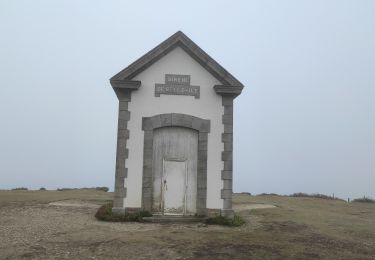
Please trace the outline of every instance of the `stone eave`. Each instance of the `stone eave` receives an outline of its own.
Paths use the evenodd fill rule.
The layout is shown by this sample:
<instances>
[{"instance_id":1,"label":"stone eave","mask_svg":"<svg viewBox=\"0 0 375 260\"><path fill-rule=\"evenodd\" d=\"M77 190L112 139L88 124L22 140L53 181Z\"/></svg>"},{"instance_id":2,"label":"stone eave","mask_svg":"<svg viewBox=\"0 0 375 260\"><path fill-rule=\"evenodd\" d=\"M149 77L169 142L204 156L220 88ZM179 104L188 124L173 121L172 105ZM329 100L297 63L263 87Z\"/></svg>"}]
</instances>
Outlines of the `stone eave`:
<instances>
[{"instance_id":1,"label":"stone eave","mask_svg":"<svg viewBox=\"0 0 375 260\"><path fill-rule=\"evenodd\" d=\"M130 89L135 90L139 88L141 84L141 81L129 80L119 80L111 79L110 82L113 88L124 89Z\"/></svg>"},{"instance_id":2,"label":"stone eave","mask_svg":"<svg viewBox=\"0 0 375 260\"><path fill-rule=\"evenodd\" d=\"M210 73L224 85L229 86L242 86L244 85L240 82L204 51L181 31L178 31L167 39L154 48L137 60L111 78L111 83L113 87L112 81L117 83L115 84L122 84L119 82L130 80L153 64L161 58L177 47L181 47L185 51Z\"/></svg>"},{"instance_id":3,"label":"stone eave","mask_svg":"<svg viewBox=\"0 0 375 260\"><path fill-rule=\"evenodd\" d=\"M130 96L128 92L132 92L130 91L137 90L141 85L141 81L125 80L112 80L111 78L110 83L116 94L119 99L121 99L125 96Z\"/></svg>"},{"instance_id":4,"label":"stone eave","mask_svg":"<svg viewBox=\"0 0 375 260\"><path fill-rule=\"evenodd\" d=\"M216 85L215 84L214 89L217 94L224 95L232 95L235 97L241 94L243 88L242 84L241 86L223 85Z\"/></svg>"}]
</instances>

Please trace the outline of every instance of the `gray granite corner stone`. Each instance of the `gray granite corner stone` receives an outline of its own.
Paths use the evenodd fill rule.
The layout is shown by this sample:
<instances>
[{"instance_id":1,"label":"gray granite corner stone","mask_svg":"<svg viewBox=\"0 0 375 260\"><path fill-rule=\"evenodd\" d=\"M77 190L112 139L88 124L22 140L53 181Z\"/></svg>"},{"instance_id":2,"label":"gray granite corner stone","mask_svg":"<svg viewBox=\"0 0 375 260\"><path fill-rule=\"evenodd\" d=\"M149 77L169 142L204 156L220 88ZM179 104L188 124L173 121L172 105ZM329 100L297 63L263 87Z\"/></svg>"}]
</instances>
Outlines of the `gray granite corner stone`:
<instances>
[{"instance_id":1,"label":"gray granite corner stone","mask_svg":"<svg viewBox=\"0 0 375 260\"><path fill-rule=\"evenodd\" d=\"M119 101L119 110L121 111L126 110L127 112L128 108L128 101Z\"/></svg>"},{"instance_id":2,"label":"gray granite corner stone","mask_svg":"<svg viewBox=\"0 0 375 260\"><path fill-rule=\"evenodd\" d=\"M232 160L232 151L223 151L221 155L222 161L227 161Z\"/></svg>"},{"instance_id":3,"label":"gray granite corner stone","mask_svg":"<svg viewBox=\"0 0 375 260\"><path fill-rule=\"evenodd\" d=\"M123 198L127 197L126 196L127 190L125 187L120 187L119 189L118 187L118 191L117 195Z\"/></svg>"},{"instance_id":4,"label":"gray granite corner stone","mask_svg":"<svg viewBox=\"0 0 375 260\"><path fill-rule=\"evenodd\" d=\"M222 142L232 142L233 140L233 134L231 133L223 133L222 136Z\"/></svg>"},{"instance_id":5,"label":"gray granite corner stone","mask_svg":"<svg viewBox=\"0 0 375 260\"><path fill-rule=\"evenodd\" d=\"M129 136L130 134L128 129L122 129L118 130L118 138L123 139L129 139Z\"/></svg>"},{"instance_id":6,"label":"gray granite corner stone","mask_svg":"<svg viewBox=\"0 0 375 260\"><path fill-rule=\"evenodd\" d=\"M229 189L231 190L233 186L232 181L232 179L226 179L228 180L224 180L223 183L224 183L223 188L225 190Z\"/></svg>"},{"instance_id":7,"label":"gray granite corner stone","mask_svg":"<svg viewBox=\"0 0 375 260\"><path fill-rule=\"evenodd\" d=\"M231 115L225 115L225 113L222 117L222 121L224 125L232 125L233 123L233 116Z\"/></svg>"},{"instance_id":8,"label":"gray granite corner stone","mask_svg":"<svg viewBox=\"0 0 375 260\"><path fill-rule=\"evenodd\" d=\"M127 178L128 174L128 169L126 168L123 169L125 170L118 170L118 178L123 178L123 179ZM116 187L116 184L115 185Z\"/></svg>"},{"instance_id":9,"label":"gray granite corner stone","mask_svg":"<svg viewBox=\"0 0 375 260\"><path fill-rule=\"evenodd\" d=\"M227 170L223 170L221 174L222 181L223 180L232 180L232 171Z\"/></svg>"},{"instance_id":10,"label":"gray granite corner stone","mask_svg":"<svg viewBox=\"0 0 375 260\"><path fill-rule=\"evenodd\" d=\"M221 192L221 198L224 199L231 199L232 197L232 189L222 189Z\"/></svg>"},{"instance_id":11,"label":"gray granite corner stone","mask_svg":"<svg viewBox=\"0 0 375 260\"><path fill-rule=\"evenodd\" d=\"M224 132L227 133L233 133L233 125L229 124L225 124L224 127Z\"/></svg>"},{"instance_id":12,"label":"gray granite corner stone","mask_svg":"<svg viewBox=\"0 0 375 260\"><path fill-rule=\"evenodd\" d=\"M126 110L120 110L119 113L119 119L127 121L131 120L130 119L130 112Z\"/></svg>"}]
</instances>

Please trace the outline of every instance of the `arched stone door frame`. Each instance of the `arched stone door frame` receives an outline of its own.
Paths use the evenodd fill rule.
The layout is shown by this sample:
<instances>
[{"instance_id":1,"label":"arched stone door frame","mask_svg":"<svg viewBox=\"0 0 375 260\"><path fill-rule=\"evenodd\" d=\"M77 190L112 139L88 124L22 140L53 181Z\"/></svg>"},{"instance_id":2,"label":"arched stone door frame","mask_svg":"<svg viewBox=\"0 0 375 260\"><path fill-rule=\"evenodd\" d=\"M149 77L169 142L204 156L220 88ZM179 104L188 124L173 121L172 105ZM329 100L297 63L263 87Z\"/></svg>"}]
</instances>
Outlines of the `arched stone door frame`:
<instances>
[{"instance_id":1,"label":"arched stone door frame","mask_svg":"<svg viewBox=\"0 0 375 260\"><path fill-rule=\"evenodd\" d=\"M172 126L189 128L198 131L198 151L197 174L197 215L206 215L207 189L207 152L208 134L210 131L210 120L208 120L186 114L172 113L167 113L165 114L160 114L149 117L142 117L142 129L144 132L143 168L142 187L142 209L151 212L153 201L153 171L152 167L153 157L153 147L154 129L165 127L172 127Z\"/></svg>"}]
</instances>

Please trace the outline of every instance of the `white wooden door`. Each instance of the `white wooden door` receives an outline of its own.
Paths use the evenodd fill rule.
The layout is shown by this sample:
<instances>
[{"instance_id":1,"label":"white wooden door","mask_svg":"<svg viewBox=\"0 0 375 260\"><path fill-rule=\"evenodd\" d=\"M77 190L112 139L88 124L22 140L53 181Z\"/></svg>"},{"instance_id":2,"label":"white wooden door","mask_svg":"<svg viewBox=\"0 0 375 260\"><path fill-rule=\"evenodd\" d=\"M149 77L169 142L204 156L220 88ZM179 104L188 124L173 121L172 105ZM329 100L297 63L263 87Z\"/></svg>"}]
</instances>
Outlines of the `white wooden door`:
<instances>
[{"instance_id":1,"label":"white wooden door","mask_svg":"<svg viewBox=\"0 0 375 260\"><path fill-rule=\"evenodd\" d=\"M178 214L184 215L186 211L186 172L187 174L186 166L186 162L179 160L163 160L163 195L162 193L163 200L163 214Z\"/></svg>"},{"instance_id":2,"label":"white wooden door","mask_svg":"<svg viewBox=\"0 0 375 260\"><path fill-rule=\"evenodd\" d=\"M153 164L152 168L153 174L153 201L152 212L155 214L162 214L164 212L164 176L166 176L168 190L167 199L171 195L171 199L178 195L181 202L181 191L185 190L185 208L184 215L194 215L196 212L197 190L197 165L198 143L198 132L191 129L180 127L165 127L154 130L153 151ZM181 187L183 180L185 183L185 189L175 188ZM171 209L179 205L171 204ZM175 190L176 194L174 196L172 190ZM180 181L174 180L174 178L179 178ZM173 177L172 172L177 172ZM184 177L182 172L185 169ZM169 183L175 183L173 186ZM167 180L171 177L171 181ZM164 168L166 168L166 174Z\"/></svg>"}]
</instances>

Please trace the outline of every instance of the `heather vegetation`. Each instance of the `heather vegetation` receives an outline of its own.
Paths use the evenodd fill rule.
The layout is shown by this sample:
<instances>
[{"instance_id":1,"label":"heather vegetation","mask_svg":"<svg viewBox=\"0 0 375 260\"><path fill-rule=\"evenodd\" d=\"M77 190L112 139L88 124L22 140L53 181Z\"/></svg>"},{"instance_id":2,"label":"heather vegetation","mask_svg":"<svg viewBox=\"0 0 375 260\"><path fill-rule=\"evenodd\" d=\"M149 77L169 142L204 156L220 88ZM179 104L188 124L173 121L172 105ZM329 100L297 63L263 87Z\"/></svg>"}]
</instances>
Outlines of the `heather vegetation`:
<instances>
[{"instance_id":1,"label":"heather vegetation","mask_svg":"<svg viewBox=\"0 0 375 260\"><path fill-rule=\"evenodd\" d=\"M351 201L353 202L368 203L375 203L375 200L368 197L363 196L365 197L361 198L358 198Z\"/></svg>"}]
</instances>

